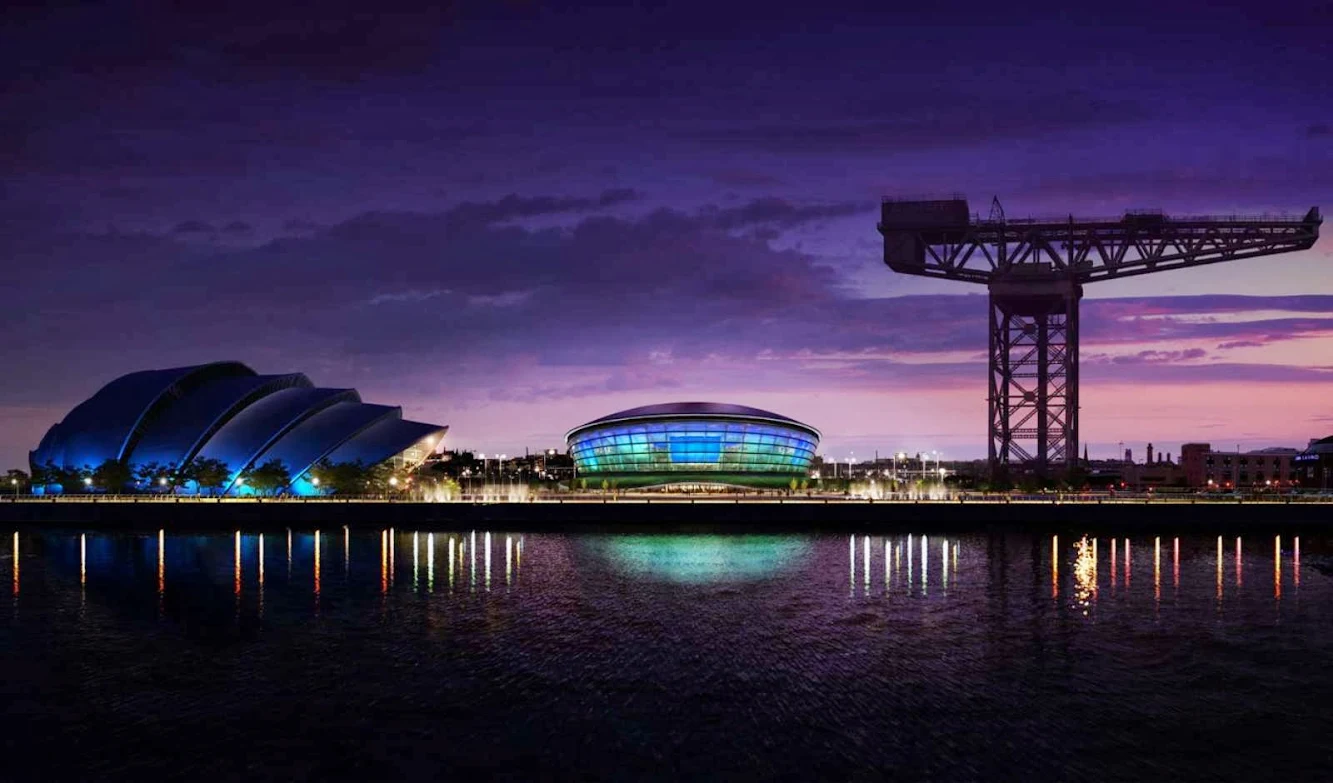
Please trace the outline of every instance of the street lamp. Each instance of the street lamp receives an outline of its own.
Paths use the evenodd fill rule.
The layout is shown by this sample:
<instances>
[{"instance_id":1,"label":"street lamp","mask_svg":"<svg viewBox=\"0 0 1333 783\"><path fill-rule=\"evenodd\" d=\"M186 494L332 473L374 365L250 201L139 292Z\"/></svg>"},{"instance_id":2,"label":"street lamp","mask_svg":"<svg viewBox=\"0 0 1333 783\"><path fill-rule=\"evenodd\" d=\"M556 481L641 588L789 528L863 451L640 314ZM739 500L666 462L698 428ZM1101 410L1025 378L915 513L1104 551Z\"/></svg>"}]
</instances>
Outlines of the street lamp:
<instances>
[{"instance_id":1,"label":"street lamp","mask_svg":"<svg viewBox=\"0 0 1333 783\"><path fill-rule=\"evenodd\" d=\"M14 489L14 494L16 498L18 494L18 482L17 478L11 478L11 485Z\"/></svg>"},{"instance_id":2,"label":"street lamp","mask_svg":"<svg viewBox=\"0 0 1333 783\"><path fill-rule=\"evenodd\" d=\"M394 477L390 477L389 482L390 486L395 487L398 485L398 480L396 476Z\"/></svg>"},{"instance_id":3,"label":"street lamp","mask_svg":"<svg viewBox=\"0 0 1333 783\"><path fill-rule=\"evenodd\" d=\"M90 477L86 477L82 480L86 488L90 489L93 483L93 479Z\"/></svg>"},{"instance_id":4,"label":"street lamp","mask_svg":"<svg viewBox=\"0 0 1333 783\"><path fill-rule=\"evenodd\" d=\"M320 485L320 479L317 477L311 477L311 483L317 492Z\"/></svg>"}]
</instances>

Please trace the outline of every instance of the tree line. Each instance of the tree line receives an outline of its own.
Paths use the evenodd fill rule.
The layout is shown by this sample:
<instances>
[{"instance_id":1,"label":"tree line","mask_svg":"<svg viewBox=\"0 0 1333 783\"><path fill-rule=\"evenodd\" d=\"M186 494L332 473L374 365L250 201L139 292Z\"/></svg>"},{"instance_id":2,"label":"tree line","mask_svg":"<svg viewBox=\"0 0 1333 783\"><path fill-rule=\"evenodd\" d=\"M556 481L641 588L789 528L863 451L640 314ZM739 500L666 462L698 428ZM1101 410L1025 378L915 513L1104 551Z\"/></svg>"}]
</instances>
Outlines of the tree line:
<instances>
[{"instance_id":1,"label":"tree line","mask_svg":"<svg viewBox=\"0 0 1333 783\"><path fill-rule=\"evenodd\" d=\"M61 466L51 462L36 467L31 476L15 469L8 472L6 489L59 485L65 493L91 492L160 494L189 488L208 495L221 494L235 478L236 485L247 487L255 494L266 496L280 494L292 484L294 479L289 469L281 460L273 459L248 467L236 476L231 466L223 460L200 457L180 466L153 462L131 464L110 458L95 466ZM368 465L360 461L334 462L324 459L296 478L307 480L318 494L385 494L409 486L411 476L396 477L392 467L383 463Z\"/></svg>"}]
</instances>

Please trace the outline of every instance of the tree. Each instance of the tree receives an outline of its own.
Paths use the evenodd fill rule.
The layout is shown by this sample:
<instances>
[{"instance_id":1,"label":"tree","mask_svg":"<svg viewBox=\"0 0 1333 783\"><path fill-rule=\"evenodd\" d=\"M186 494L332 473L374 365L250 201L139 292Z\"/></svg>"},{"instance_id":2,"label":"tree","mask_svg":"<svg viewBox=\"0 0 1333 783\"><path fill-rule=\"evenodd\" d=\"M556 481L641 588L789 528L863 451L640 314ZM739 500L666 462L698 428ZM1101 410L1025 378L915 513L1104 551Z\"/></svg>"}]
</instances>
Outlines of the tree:
<instances>
[{"instance_id":1,"label":"tree","mask_svg":"<svg viewBox=\"0 0 1333 783\"><path fill-rule=\"evenodd\" d=\"M368 470L361 460L335 463L324 459L311 468L308 474L312 479L318 479L320 492L348 494L359 494L366 491L369 478Z\"/></svg>"},{"instance_id":2,"label":"tree","mask_svg":"<svg viewBox=\"0 0 1333 783\"><path fill-rule=\"evenodd\" d=\"M384 462L366 468L364 473L365 491L378 494L387 493L391 487L390 482L392 475L392 467Z\"/></svg>"},{"instance_id":3,"label":"tree","mask_svg":"<svg viewBox=\"0 0 1333 783\"><path fill-rule=\"evenodd\" d=\"M163 480L170 483L171 471L170 466L153 461L136 465L133 471L134 477L141 487L150 491L158 487Z\"/></svg>"},{"instance_id":4,"label":"tree","mask_svg":"<svg viewBox=\"0 0 1333 783\"><path fill-rule=\"evenodd\" d=\"M809 484L809 479L803 478L800 483L800 488L802 492L808 490Z\"/></svg>"},{"instance_id":5,"label":"tree","mask_svg":"<svg viewBox=\"0 0 1333 783\"><path fill-rule=\"evenodd\" d=\"M244 471L241 476L247 486L253 488L256 493L265 496L276 494L291 483L291 477L288 469L279 459L272 459L256 467L252 467Z\"/></svg>"},{"instance_id":6,"label":"tree","mask_svg":"<svg viewBox=\"0 0 1333 783\"><path fill-rule=\"evenodd\" d=\"M605 492L608 490L610 485L608 480L603 479L601 486L602 491Z\"/></svg>"},{"instance_id":7,"label":"tree","mask_svg":"<svg viewBox=\"0 0 1333 783\"><path fill-rule=\"evenodd\" d=\"M6 492L19 493L28 493L31 488L31 481L27 473L21 470L15 469L9 469L5 475L3 481L3 486L0 486L0 491Z\"/></svg>"},{"instance_id":8,"label":"tree","mask_svg":"<svg viewBox=\"0 0 1333 783\"><path fill-rule=\"evenodd\" d=\"M52 465L49 462L44 465L34 465L31 477L31 482L34 487L44 487L48 484L55 483L51 469Z\"/></svg>"},{"instance_id":9,"label":"tree","mask_svg":"<svg viewBox=\"0 0 1333 783\"><path fill-rule=\"evenodd\" d=\"M124 491L134 480L134 474L130 467L120 460L114 459L106 459L91 472L94 486L110 493L116 494Z\"/></svg>"},{"instance_id":10,"label":"tree","mask_svg":"<svg viewBox=\"0 0 1333 783\"><path fill-rule=\"evenodd\" d=\"M789 489L792 494L799 488L799 483L797 478L794 477L789 480Z\"/></svg>"},{"instance_id":11,"label":"tree","mask_svg":"<svg viewBox=\"0 0 1333 783\"><path fill-rule=\"evenodd\" d=\"M51 486L59 486L62 492L80 492L85 491L84 479L90 477L91 473L89 469L82 469L71 466L58 466L53 461L49 461L39 468L41 479L39 483Z\"/></svg>"},{"instance_id":12,"label":"tree","mask_svg":"<svg viewBox=\"0 0 1333 783\"><path fill-rule=\"evenodd\" d=\"M187 480L195 481L201 492L207 490L210 494L221 491L225 487L232 477L232 471L229 465L222 460L214 458L196 458L187 466L184 474L178 474L178 478L182 483Z\"/></svg>"}]
</instances>

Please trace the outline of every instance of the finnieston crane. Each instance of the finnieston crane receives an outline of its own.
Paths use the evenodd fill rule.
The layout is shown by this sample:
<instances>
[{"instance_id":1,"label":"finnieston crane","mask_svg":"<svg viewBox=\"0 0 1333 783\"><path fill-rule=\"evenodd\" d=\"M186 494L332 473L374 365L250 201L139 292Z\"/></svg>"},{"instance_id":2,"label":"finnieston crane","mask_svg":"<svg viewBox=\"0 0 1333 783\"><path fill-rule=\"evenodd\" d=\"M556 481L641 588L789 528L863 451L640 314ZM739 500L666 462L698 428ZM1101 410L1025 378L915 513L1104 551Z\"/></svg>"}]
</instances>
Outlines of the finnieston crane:
<instances>
[{"instance_id":1,"label":"finnieston crane","mask_svg":"<svg viewBox=\"0 0 1333 783\"><path fill-rule=\"evenodd\" d=\"M1317 206L1301 217L1170 217L1160 212L1128 212L1118 219L1006 219L996 200L987 219L971 215L965 198L938 200L884 200L878 229L883 236L885 265L899 273L982 284L989 288L989 460L992 477L1002 478L1018 474L1049 476L1076 468L1078 455L1078 382L1079 306L1084 284L1223 262L1310 249L1317 240L1322 219Z\"/></svg>"}]
</instances>

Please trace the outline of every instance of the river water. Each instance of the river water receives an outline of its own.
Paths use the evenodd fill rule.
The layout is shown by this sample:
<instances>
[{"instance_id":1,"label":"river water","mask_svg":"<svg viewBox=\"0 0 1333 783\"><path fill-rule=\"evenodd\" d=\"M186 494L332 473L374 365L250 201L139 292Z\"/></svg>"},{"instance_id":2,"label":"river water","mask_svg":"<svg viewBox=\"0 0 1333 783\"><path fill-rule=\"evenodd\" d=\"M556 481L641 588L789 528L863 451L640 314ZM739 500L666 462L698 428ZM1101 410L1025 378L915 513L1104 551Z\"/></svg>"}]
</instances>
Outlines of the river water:
<instances>
[{"instance_id":1,"label":"river water","mask_svg":"<svg viewBox=\"0 0 1333 783\"><path fill-rule=\"evenodd\" d=\"M0 538L0 577L10 600L0 602L0 669L3 673L5 778L280 778L735 779L873 779L929 776L940 779L1328 779L1332 770L1333 548L1325 537L1279 538L1269 533L1154 538L998 533L943 537L910 535L543 535L504 531L424 532L343 528L202 535L22 531Z\"/></svg>"}]
</instances>

